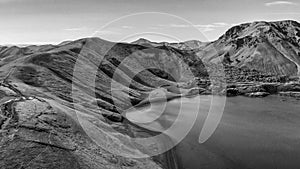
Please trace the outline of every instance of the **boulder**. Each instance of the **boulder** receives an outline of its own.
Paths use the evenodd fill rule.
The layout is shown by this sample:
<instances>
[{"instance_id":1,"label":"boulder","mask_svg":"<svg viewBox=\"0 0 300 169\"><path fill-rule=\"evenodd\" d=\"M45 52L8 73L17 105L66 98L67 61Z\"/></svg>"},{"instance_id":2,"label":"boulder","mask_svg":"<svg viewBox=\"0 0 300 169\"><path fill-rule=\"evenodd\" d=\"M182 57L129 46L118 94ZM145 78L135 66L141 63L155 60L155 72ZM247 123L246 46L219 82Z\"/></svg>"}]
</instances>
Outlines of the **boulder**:
<instances>
[{"instance_id":1,"label":"boulder","mask_svg":"<svg viewBox=\"0 0 300 169\"><path fill-rule=\"evenodd\" d=\"M246 93L245 96L252 97L265 97L271 94L267 92L254 92L252 93Z\"/></svg>"},{"instance_id":2,"label":"boulder","mask_svg":"<svg viewBox=\"0 0 300 169\"><path fill-rule=\"evenodd\" d=\"M246 86L238 87L239 93L243 94L257 92L266 92L266 91L262 86L258 85L253 85L255 86Z\"/></svg>"},{"instance_id":3,"label":"boulder","mask_svg":"<svg viewBox=\"0 0 300 169\"><path fill-rule=\"evenodd\" d=\"M235 88L227 88L226 93L226 95L230 97L239 95L239 90Z\"/></svg>"},{"instance_id":4,"label":"boulder","mask_svg":"<svg viewBox=\"0 0 300 169\"><path fill-rule=\"evenodd\" d=\"M292 82L291 83L287 83L279 86L278 89L279 91L284 92L289 91L300 92L300 83Z\"/></svg>"},{"instance_id":5,"label":"boulder","mask_svg":"<svg viewBox=\"0 0 300 169\"><path fill-rule=\"evenodd\" d=\"M271 94L274 94L278 92L278 88L279 84L277 83L265 83L261 84L261 87L267 92Z\"/></svg>"}]
</instances>

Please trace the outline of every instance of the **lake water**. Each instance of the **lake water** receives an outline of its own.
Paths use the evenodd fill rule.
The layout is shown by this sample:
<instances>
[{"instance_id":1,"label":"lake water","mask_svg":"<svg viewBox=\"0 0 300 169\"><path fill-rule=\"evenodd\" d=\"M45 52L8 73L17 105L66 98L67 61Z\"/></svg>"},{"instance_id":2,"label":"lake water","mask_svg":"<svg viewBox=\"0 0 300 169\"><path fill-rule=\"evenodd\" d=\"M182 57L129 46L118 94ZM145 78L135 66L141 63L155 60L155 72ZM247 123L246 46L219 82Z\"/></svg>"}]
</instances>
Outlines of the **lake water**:
<instances>
[{"instance_id":1,"label":"lake water","mask_svg":"<svg viewBox=\"0 0 300 169\"><path fill-rule=\"evenodd\" d=\"M138 110L130 112L126 115L130 120L137 123L141 126L152 130L161 131L166 131L172 124L175 120L184 128L193 122L195 107L200 104L200 106L195 123L185 138L176 146L176 151L181 168L186 169L269 169L300 169L300 101L293 99L288 99L284 101L282 97L276 96L271 96L264 98L258 98L236 97L226 98L226 104L222 118L217 128L211 137L207 141L202 144L199 143L199 134L207 117L211 102L211 96L199 96L194 98L186 98L176 99L166 103L156 103ZM179 120L177 117L180 106L185 115L181 115ZM165 133L172 136L172 133Z\"/></svg>"}]
</instances>

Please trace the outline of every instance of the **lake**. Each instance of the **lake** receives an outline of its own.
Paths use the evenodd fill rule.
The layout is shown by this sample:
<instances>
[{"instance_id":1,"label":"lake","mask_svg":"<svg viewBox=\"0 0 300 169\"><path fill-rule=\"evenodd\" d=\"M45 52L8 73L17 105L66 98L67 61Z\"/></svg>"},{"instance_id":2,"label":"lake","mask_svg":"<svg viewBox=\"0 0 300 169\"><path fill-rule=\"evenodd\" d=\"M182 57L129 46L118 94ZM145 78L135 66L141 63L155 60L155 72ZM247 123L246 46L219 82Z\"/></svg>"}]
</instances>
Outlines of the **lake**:
<instances>
[{"instance_id":1,"label":"lake","mask_svg":"<svg viewBox=\"0 0 300 169\"><path fill-rule=\"evenodd\" d=\"M300 101L290 98L285 98L277 96L270 96L263 98L249 98L241 96L226 98L226 103L222 117L217 128L209 139L200 145L199 140L199 135L210 108L212 96L198 96L193 98L181 98L166 102L156 102L150 106L147 106L134 111L128 112L126 115L129 120L145 128L156 131L167 131L172 125L174 121L184 128L193 124L186 137L182 140L171 137L177 134L170 132L165 133L175 140L173 142L180 142L176 147L176 152L180 168L187 169L235 169L233 168L242 169L287 169L298 169L300 165ZM177 116L180 108L184 115ZM198 109L196 120L193 112ZM200 105L199 109L194 108Z\"/></svg>"}]
</instances>

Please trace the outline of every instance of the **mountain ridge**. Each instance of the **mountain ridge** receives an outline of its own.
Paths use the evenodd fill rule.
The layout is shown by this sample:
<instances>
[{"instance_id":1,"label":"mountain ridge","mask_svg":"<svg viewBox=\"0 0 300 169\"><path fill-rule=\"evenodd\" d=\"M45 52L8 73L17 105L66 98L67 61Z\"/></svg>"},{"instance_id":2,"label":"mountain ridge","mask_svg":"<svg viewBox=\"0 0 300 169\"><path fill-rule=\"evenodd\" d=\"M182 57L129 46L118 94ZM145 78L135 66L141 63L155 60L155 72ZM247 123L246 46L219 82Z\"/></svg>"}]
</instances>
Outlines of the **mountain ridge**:
<instances>
[{"instance_id":1,"label":"mountain ridge","mask_svg":"<svg viewBox=\"0 0 300 169\"><path fill-rule=\"evenodd\" d=\"M300 26L299 22L287 20L288 21L266 22L258 22L246 23L232 27L216 40L203 48L199 49L198 56L208 61L213 61L220 58L227 64L239 67L246 67L267 73L282 75L299 75L300 55Z\"/></svg>"}]
</instances>

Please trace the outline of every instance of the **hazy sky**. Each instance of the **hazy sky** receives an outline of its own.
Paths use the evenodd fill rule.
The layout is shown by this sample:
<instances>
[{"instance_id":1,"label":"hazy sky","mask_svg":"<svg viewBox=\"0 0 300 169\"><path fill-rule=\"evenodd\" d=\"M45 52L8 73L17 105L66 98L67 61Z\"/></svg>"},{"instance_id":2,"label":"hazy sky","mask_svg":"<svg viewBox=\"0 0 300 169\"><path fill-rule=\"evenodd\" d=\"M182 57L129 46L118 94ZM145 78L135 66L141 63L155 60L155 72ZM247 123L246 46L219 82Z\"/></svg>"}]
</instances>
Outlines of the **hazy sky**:
<instances>
[{"instance_id":1,"label":"hazy sky","mask_svg":"<svg viewBox=\"0 0 300 169\"><path fill-rule=\"evenodd\" d=\"M85 37L96 36L113 41L130 41L142 37L150 38L151 40L162 41L166 40L169 41L197 39L202 41L215 40L233 25L241 23L259 20L264 20L268 21L292 19L300 22L300 0L279 1L265 0L158 0L109 0L105 1L101 0L0 0L0 44L57 43L66 40L70 40ZM157 12L155 13L141 13L143 12Z\"/></svg>"}]
</instances>

